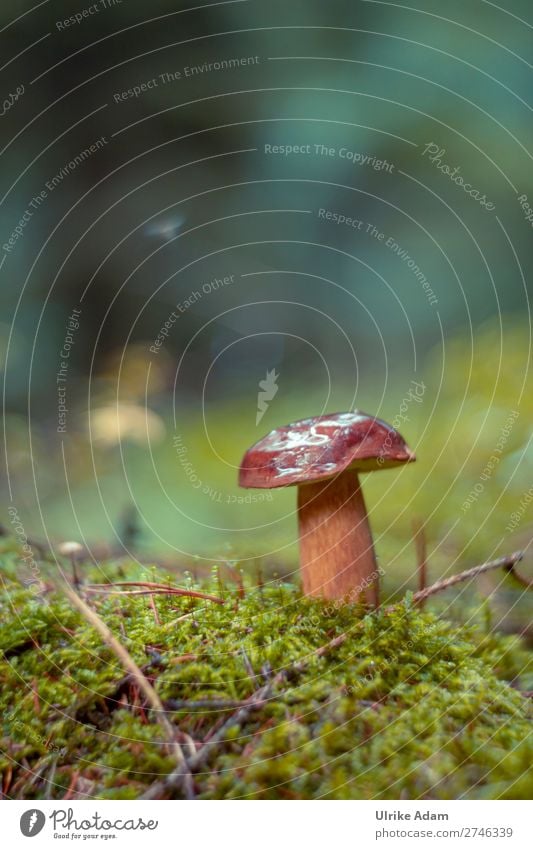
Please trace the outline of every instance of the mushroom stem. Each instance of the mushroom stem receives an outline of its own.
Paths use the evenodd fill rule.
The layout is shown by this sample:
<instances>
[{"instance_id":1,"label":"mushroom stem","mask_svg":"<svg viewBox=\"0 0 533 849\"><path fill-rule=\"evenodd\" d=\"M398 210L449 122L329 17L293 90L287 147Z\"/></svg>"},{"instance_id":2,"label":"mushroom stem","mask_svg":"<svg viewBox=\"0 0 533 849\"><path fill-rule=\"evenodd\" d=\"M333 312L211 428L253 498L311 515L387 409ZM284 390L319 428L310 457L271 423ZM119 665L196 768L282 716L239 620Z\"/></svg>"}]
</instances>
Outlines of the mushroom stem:
<instances>
[{"instance_id":1,"label":"mushroom stem","mask_svg":"<svg viewBox=\"0 0 533 849\"><path fill-rule=\"evenodd\" d=\"M71 561L73 580L73 584L77 589L80 585L79 577L77 572L76 559L75 554L71 554Z\"/></svg>"},{"instance_id":2,"label":"mushroom stem","mask_svg":"<svg viewBox=\"0 0 533 849\"><path fill-rule=\"evenodd\" d=\"M354 602L362 600L376 607L378 603L378 573L373 544L366 508L357 472L348 469L335 478L298 486L298 504L301 566L304 594L329 599L347 599Z\"/></svg>"}]
</instances>

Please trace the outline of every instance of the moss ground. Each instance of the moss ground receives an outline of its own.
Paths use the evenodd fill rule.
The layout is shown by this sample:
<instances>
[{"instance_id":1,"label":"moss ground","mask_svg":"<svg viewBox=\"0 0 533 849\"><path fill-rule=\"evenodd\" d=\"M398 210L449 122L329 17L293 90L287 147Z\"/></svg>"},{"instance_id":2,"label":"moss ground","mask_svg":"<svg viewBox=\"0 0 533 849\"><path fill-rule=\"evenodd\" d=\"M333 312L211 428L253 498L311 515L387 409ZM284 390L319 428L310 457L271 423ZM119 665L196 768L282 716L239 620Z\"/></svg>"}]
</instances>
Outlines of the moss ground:
<instances>
[{"instance_id":1,"label":"moss ground","mask_svg":"<svg viewBox=\"0 0 533 849\"><path fill-rule=\"evenodd\" d=\"M223 595L224 606L187 598L157 596L154 610L147 597L91 596L91 604L141 667L154 686L175 727L209 749L208 760L194 779L197 798L368 799L531 798L533 791L533 737L530 719L530 701L518 691L526 689L529 656L516 639L451 625L432 614L410 608L408 598L391 610L365 616L353 606L338 608L303 599L291 584L246 587L242 598L235 584L223 584L216 575L197 583L188 575L180 584ZM174 767L154 715L103 640L60 593L51 589L37 597L16 580L17 556L5 549L0 561L3 585L0 597L1 765L4 795L9 798L137 798ZM222 740L210 745L209 738L255 692L282 669L287 673L264 704L249 712L240 724L229 724ZM138 566L108 563L105 568L107 580L139 579ZM343 644L321 655L315 651L344 631L350 634ZM149 579L162 581L168 577L153 570ZM101 573L87 576L101 581Z\"/></svg>"}]
</instances>

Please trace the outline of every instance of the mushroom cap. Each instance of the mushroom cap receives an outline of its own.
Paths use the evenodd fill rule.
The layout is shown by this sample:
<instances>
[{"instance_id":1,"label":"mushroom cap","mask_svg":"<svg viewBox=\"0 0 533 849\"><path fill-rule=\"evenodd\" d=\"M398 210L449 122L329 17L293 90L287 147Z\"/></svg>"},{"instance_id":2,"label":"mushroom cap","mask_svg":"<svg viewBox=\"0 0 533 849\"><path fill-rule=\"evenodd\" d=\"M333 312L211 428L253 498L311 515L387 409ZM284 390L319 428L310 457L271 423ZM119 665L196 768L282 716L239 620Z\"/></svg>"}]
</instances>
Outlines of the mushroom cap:
<instances>
[{"instance_id":1,"label":"mushroom cap","mask_svg":"<svg viewBox=\"0 0 533 849\"><path fill-rule=\"evenodd\" d=\"M358 471L365 472L388 468L414 461L415 457L400 434L391 426L377 418L357 410L352 412L329 414L301 420L274 430L250 448L243 457L239 473L239 485L246 488L273 488L305 484L330 478L350 468Z\"/></svg>"},{"instance_id":2,"label":"mushroom cap","mask_svg":"<svg viewBox=\"0 0 533 849\"><path fill-rule=\"evenodd\" d=\"M83 547L80 543L73 541L66 541L58 544L58 551L61 555L66 556L70 556L78 554L83 551Z\"/></svg>"}]
</instances>

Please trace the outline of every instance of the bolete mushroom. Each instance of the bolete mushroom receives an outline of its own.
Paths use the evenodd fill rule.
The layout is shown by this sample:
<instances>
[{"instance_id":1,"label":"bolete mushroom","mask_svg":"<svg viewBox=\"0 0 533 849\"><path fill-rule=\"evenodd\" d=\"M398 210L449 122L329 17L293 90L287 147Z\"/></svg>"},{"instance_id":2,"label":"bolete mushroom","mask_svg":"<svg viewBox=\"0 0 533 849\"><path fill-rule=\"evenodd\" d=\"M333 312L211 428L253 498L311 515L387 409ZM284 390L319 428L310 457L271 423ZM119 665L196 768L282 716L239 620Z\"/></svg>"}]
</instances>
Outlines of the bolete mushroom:
<instances>
[{"instance_id":1,"label":"bolete mushroom","mask_svg":"<svg viewBox=\"0 0 533 849\"><path fill-rule=\"evenodd\" d=\"M416 460L415 456L395 429L383 421L358 410L309 418L275 429L249 449L242 460L238 482L244 488L274 488L298 485L299 538L303 589L306 595L335 599L348 597L353 601L361 599L377 607L378 599L378 574L370 526L358 474L389 468Z\"/></svg>"}]
</instances>

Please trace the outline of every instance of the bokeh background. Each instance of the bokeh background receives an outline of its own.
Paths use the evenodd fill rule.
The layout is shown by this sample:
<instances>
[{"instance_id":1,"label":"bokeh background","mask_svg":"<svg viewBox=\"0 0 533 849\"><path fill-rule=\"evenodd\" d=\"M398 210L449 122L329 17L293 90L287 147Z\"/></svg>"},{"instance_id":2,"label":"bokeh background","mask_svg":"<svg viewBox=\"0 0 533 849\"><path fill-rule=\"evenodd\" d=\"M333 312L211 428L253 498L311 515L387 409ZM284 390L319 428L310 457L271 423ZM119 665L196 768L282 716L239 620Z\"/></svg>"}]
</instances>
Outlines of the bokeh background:
<instances>
[{"instance_id":1,"label":"bokeh background","mask_svg":"<svg viewBox=\"0 0 533 849\"><path fill-rule=\"evenodd\" d=\"M432 578L530 544L533 522L533 412L530 305L533 255L528 203L533 207L532 90L532 9L527 0L403 4L346 0L194 3L170 2L43 2L37 5L4 0L0 10L2 62L0 364L3 380L4 426L2 489L4 523L9 530L7 508L15 505L27 534L52 545L69 538L88 546L96 560L104 548L205 568L225 560L297 580L295 490L249 493L237 487L237 468L245 449L275 426L324 412L359 408L395 423L418 455L415 465L366 477L365 490L388 595L416 586L413 524L425 526ZM478 588L484 593L500 584L494 603L499 622L526 629L531 607L522 591L497 576ZM274 369L277 391L257 424L259 383ZM359 223L341 223L322 209Z\"/></svg>"}]
</instances>

